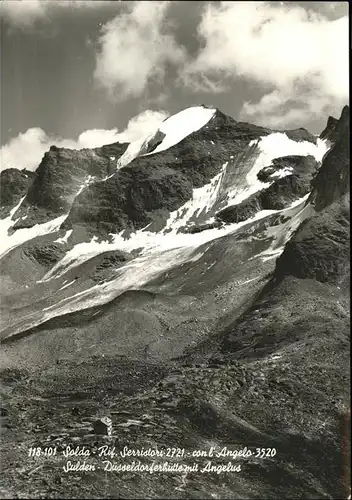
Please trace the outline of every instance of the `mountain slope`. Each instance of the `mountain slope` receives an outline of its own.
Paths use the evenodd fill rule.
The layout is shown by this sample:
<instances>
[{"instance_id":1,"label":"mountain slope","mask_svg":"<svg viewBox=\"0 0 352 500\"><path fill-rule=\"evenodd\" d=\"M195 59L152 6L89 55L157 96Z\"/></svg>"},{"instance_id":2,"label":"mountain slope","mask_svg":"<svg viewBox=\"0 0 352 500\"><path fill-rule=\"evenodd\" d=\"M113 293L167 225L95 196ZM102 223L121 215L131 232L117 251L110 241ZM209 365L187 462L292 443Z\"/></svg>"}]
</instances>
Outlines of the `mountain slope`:
<instances>
[{"instance_id":1,"label":"mountain slope","mask_svg":"<svg viewBox=\"0 0 352 500\"><path fill-rule=\"evenodd\" d=\"M176 447L191 449L258 447L277 449L277 457L244 460L240 474L132 475L111 474L105 495L133 498L142 490L151 498L280 498L289 492L291 498L347 498L348 452L346 435L348 372L349 293L348 282L349 218L346 180L349 174L348 110L344 109L340 120L330 120L320 139L301 129L285 133L235 121L217 110L192 108L166 120L155 134L126 147L118 145L112 171L93 162L71 172L71 159L93 157L91 152L53 151L57 158L65 157L69 180L95 174L84 186L78 183L46 190L64 196L62 208L56 209L44 192L35 202L27 192L23 206L15 207L2 223L7 230L7 246L0 261L2 278L2 379L7 400L6 409L16 427L30 432L19 437L24 443L37 441L30 428L35 424L41 441L93 445L98 438L89 434L89 423L102 414L113 417L115 447ZM55 480L59 459L51 458L32 481L16 477L16 468L8 470L6 486L26 494L32 493L97 498L101 496L102 471L87 472L85 484L78 485L68 474L62 483ZM27 209L32 227L19 228ZM7 444L14 438L9 426L3 438ZM14 458L19 461L20 448L15 447ZM179 128L186 115L189 127ZM43 178L48 178L42 161Z\"/></svg>"}]
</instances>

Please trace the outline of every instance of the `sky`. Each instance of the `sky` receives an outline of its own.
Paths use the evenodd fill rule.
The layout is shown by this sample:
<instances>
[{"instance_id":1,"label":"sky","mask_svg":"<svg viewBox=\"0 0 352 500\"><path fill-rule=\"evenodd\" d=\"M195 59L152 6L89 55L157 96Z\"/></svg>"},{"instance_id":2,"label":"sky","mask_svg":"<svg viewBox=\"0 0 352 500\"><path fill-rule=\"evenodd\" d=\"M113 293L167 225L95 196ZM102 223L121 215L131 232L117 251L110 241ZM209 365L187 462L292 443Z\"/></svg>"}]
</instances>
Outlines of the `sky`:
<instances>
[{"instance_id":1,"label":"sky","mask_svg":"<svg viewBox=\"0 0 352 500\"><path fill-rule=\"evenodd\" d=\"M277 129L304 127L317 135L324 129L328 115L339 116L342 108L349 101L349 45L348 2L241 2L163 1L3 0L0 5L1 39L1 168L26 168L34 170L51 144L72 148L93 147L118 141L127 142L139 139L153 131L168 116L192 105L204 104L216 107L237 120L246 121Z\"/></svg>"}]
</instances>

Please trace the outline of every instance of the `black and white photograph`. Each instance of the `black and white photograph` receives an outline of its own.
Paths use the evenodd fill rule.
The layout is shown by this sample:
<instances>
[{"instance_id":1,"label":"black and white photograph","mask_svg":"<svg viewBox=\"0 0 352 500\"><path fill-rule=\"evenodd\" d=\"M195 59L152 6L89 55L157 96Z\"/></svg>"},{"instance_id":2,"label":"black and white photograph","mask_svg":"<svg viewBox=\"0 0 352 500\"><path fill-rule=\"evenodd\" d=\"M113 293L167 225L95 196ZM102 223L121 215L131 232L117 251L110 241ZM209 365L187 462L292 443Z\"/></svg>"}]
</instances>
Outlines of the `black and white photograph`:
<instances>
[{"instance_id":1,"label":"black and white photograph","mask_svg":"<svg viewBox=\"0 0 352 500\"><path fill-rule=\"evenodd\" d=\"M0 499L42 499L351 500L350 411L350 163L349 60L351 47L348 2L288 1L1 0L0 5L1 78L0 225Z\"/></svg>"}]
</instances>

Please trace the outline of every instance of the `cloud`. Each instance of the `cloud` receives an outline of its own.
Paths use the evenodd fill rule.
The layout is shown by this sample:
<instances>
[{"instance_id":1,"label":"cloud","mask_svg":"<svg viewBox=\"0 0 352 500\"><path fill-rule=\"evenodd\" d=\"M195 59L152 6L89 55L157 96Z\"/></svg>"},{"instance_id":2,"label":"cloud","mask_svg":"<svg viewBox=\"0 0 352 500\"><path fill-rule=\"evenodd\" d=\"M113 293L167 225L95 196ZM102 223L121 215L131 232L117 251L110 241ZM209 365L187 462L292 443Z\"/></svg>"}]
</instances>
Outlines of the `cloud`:
<instances>
[{"instance_id":1,"label":"cloud","mask_svg":"<svg viewBox=\"0 0 352 500\"><path fill-rule=\"evenodd\" d=\"M132 142L143 138L144 137L157 130L163 120L165 120L169 115L164 111L160 111L146 110L129 120L125 130L119 133L117 128L108 130L104 129L93 129L82 132L79 136L75 146L77 149L85 147L92 148L115 142Z\"/></svg>"},{"instance_id":2,"label":"cloud","mask_svg":"<svg viewBox=\"0 0 352 500\"><path fill-rule=\"evenodd\" d=\"M136 1L129 5L129 11L120 14L103 26L97 43L98 47L96 58L96 68L94 74L95 79L103 88L107 89L110 95L117 99L123 99L128 96L137 97L142 95L150 81L162 83L167 66L181 64L185 59L185 50L177 44L173 36L167 32L168 28L165 20L169 2Z\"/></svg>"},{"instance_id":3,"label":"cloud","mask_svg":"<svg viewBox=\"0 0 352 500\"><path fill-rule=\"evenodd\" d=\"M285 89L277 89L270 93L266 94L257 102L251 103L245 102L240 114L240 119L248 119L272 128L298 127L315 119L319 118L323 115L335 114L339 115L344 104L344 100L327 94L316 88L305 88L301 93L289 87Z\"/></svg>"},{"instance_id":4,"label":"cloud","mask_svg":"<svg viewBox=\"0 0 352 500\"><path fill-rule=\"evenodd\" d=\"M185 66L182 73L182 80L185 85L196 90L224 91L223 82L233 78L241 78L258 83L264 90L264 96L257 102L246 102L242 111L242 117L250 117L259 120L279 120L282 125L296 121L295 106L307 119L332 106L338 106L348 99L348 82L349 74L348 51L348 16L332 19L288 2L222 2L207 5L198 28L198 33L202 46L196 57ZM289 100L290 105L285 107Z\"/></svg>"},{"instance_id":5,"label":"cloud","mask_svg":"<svg viewBox=\"0 0 352 500\"><path fill-rule=\"evenodd\" d=\"M50 13L55 9L99 9L113 5L114 1L104 0L2 0L0 6L0 14L13 26L23 29L30 28L38 21L48 21L50 18Z\"/></svg>"},{"instance_id":6,"label":"cloud","mask_svg":"<svg viewBox=\"0 0 352 500\"><path fill-rule=\"evenodd\" d=\"M59 138L50 136L42 129L38 127L31 128L12 139L0 149L1 169L12 168L35 170L39 164L44 154L53 144L59 147L63 147L77 149L98 147L107 144L118 142L131 142L140 139L154 131L159 127L162 121L168 117L168 113L164 111L157 111L147 110L132 118L129 122L125 130L120 133L116 127L110 130L102 129L95 129L87 130L81 133L77 140Z\"/></svg>"},{"instance_id":7,"label":"cloud","mask_svg":"<svg viewBox=\"0 0 352 500\"><path fill-rule=\"evenodd\" d=\"M162 121L163 121L170 115L164 111L157 111L147 110L134 117L129 121L127 126L125 130L119 134L119 142L130 142L138 140L151 133L159 127Z\"/></svg>"},{"instance_id":8,"label":"cloud","mask_svg":"<svg viewBox=\"0 0 352 500\"><path fill-rule=\"evenodd\" d=\"M31 26L36 20L41 19L45 19L46 13L46 7L42 0L33 0L29 1L23 0L3 0L1 3L0 10L1 14L6 20L12 24L22 28Z\"/></svg>"}]
</instances>

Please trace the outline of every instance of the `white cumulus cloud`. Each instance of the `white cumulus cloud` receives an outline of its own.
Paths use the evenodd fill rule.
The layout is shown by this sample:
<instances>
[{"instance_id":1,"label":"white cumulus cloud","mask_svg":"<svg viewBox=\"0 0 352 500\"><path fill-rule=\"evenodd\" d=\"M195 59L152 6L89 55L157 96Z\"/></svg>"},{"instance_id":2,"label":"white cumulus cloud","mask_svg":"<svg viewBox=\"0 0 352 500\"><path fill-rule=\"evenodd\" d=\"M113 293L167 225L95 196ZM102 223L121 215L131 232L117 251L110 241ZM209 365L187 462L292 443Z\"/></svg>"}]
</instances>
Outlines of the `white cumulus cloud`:
<instances>
[{"instance_id":1,"label":"white cumulus cloud","mask_svg":"<svg viewBox=\"0 0 352 500\"><path fill-rule=\"evenodd\" d=\"M13 26L20 28L29 28L37 21L48 21L50 17L50 12L52 12L56 9L99 9L113 5L113 0L2 0L0 4L0 14Z\"/></svg>"},{"instance_id":2,"label":"white cumulus cloud","mask_svg":"<svg viewBox=\"0 0 352 500\"><path fill-rule=\"evenodd\" d=\"M38 19L44 19L46 14L46 7L41 0L32 0L28 1L24 0L3 0L0 5L0 12L3 17L9 22L14 25L21 27L26 27L30 26Z\"/></svg>"},{"instance_id":3,"label":"white cumulus cloud","mask_svg":"<svg viewBox=\"0 0 352 500\"><path fill-rule=\"evenodd\" d=\"M35 170L39 164L45 152L48 151L51 145L75 149L90 148L97 147L116 142L131 142L142 138L157 130L163 120L167 118L168 114L164 111L159 111L147 110L132 118L128 123L126 129L120 132L115 128L109 130L105 129L95 129L87 130L81 133L76 140L59 138L50 136L42 129L38 127L29 128L23 133L12 139L0 149L1 170L8 168L13 168Z\"/></svg>"},{"instance_id":4,"label":"white cumulus cloud","mask_svg":"<svg viewBox=\"0 0 352 500\"><path fill-rule=\"evenodd\" d=\"M242 113L242 117L252 117L259 121L264 120L268 125L268 119L274 123L277 119L282 124L294 123L297 119L308 119L334 106L340 107L348 98L349 79L348 46L348 16L332 19L288 2L247 2L219 2L207 5L198 28L198 33L202 46L196 57L185 66L182 76L183 82L196 90L202 88L211 91L222 91L224 78L244 78L255 82L268 92L258 101L245 103Z\"/></svg>"},{"instance_id":5,"label":"white cumulus cloud","mask_svg":"<svg viewBox=\"0 0 352 500\"><path fill-rule=\"evenodd\" d=\"M143 93L150 81L162 82L165 74L166 67L171 64L181 64L186 58L184 49L177 44L172 34L168 32L165 20L169 3L165 1L137 1L129 5L129 10L118 15L103 26L98 41L98 48L96 56L96 68L94 74L95 79L100 85L108 90L111 95L118 99L122 99L128 96L137 97Z\"/></svg>"}]
</instances>

